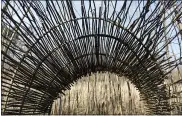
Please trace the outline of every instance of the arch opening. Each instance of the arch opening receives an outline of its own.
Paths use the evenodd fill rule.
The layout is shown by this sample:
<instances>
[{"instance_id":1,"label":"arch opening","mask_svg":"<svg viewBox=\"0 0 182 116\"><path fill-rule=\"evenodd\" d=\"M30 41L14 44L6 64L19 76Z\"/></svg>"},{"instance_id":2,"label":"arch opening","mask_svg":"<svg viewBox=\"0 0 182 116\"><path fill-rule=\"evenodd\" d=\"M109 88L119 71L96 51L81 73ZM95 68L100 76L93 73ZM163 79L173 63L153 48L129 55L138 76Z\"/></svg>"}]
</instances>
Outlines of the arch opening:
<instances>
[{"instance_id":1,"label":"arch opening","mask_svg":"<svg viewBox=\"0 0 182 116\"><path fill-rule=\"evenodd\" d=\"M82 76L71 88L70 90L66 90L64 95L60 95L54 102L52 106L51 114L53 115L68 114L119 114L147 114L147 108L145 103L140 97L139 92L135 87L127 78L123 76L121 77L113 73L105 72L98 72L94 73L91 73L91 75Z\"/></svg>"}]
</instances>

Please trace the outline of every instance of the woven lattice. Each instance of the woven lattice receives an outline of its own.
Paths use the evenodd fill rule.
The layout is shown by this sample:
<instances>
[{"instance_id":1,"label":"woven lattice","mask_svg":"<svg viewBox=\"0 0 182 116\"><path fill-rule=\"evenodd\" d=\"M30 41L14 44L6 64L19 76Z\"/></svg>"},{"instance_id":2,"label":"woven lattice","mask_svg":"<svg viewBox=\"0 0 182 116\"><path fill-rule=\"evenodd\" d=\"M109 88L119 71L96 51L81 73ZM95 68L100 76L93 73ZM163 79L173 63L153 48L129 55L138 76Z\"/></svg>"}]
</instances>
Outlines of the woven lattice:
<instances>
[{"instance_id":1,"label":"woven lattice","mask_svg":"<svg viewBox=\"0 0 182 116\"><path fill-rule=\"evenodd\" d=\"M49 114L53 100L57 98L59 93L70 88L70 86L82 76L97 71L106 71L113 72L121 76L125 76L137 87L140 92L142 99L147 101L147 105L149 109L149 114L169 114L170 110L166 88L163 81L168 78L168 74L181 63L182 58L182 32L181 28L182 2L177 2L170 0L165 2L152 0L142 1L69 1L11 1L7 0L2 2L2 45L1 49L2 55L2 60L1 64L2 70L2 114Z\"/></svg>"}]
</instances>

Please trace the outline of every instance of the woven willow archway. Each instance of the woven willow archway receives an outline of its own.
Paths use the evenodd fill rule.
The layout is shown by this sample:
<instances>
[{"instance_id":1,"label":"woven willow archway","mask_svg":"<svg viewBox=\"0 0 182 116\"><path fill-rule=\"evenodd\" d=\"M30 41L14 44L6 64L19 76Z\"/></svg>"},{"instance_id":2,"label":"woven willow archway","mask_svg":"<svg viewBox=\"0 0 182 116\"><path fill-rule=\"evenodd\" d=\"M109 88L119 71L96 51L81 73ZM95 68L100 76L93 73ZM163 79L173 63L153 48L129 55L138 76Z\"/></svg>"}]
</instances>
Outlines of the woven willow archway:
<instances>
[{"instance_id":1,"label":"woven willow archway","mask_svg":"<svg viewBox=\"0 0 182 116\"><path fill-rule=\"evenodd\" d=\"M78 80L81 76L98 71L106 71L113 72L119 75L127 77L139 90L143 99L147 101L150 114L169 114L170 110L166 89L163 83L172 69L179 65L181 58L181 40L180 29L174 26L175 23L179 23L181 12L176 12L182 8L182 3L171 2L137 1L102 1L100 5L95 1L47 1L7 1L3 2L2 11L2 88L2 114L49 114L51 109L51 105L62 91L70 88L71 84ZM175 58L171 58L166 57L166 46L176 42L175 46L179 49ZM171 35L166 33L172 32Z\"/></svg>"}]
</instances>

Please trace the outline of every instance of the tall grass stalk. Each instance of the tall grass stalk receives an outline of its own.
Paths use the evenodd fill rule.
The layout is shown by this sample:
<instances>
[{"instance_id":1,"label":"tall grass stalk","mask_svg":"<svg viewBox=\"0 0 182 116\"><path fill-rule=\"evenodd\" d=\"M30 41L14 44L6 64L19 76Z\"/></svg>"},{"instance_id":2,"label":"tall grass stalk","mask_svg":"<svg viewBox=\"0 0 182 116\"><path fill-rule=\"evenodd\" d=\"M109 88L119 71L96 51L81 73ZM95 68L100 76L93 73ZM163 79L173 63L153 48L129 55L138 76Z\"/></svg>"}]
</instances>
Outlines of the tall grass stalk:
<instances>
[{"instance_id":1,"label":"tall grass stalk","mask_svg":"<svg viewBox=\"0 0 182 116\"><path fill-rule=\"evenodd\" d=\"M145 110L141 110L145 107L142 100L141 102L140 100L139 93L136 89L133 84L132 84L124 77L118 77L117 75L110 73L96 73L89 76L85 77L79 80L69 91L65 91L65 96L61 96L61 102L54 102L58 105L53 105L54 112L51 113L54 114L104 114L145 114ZM60 110L62 111L60 112L55 112L56 109L59 109L58 106L61 106Z\"/></svg>"}]
</instances>

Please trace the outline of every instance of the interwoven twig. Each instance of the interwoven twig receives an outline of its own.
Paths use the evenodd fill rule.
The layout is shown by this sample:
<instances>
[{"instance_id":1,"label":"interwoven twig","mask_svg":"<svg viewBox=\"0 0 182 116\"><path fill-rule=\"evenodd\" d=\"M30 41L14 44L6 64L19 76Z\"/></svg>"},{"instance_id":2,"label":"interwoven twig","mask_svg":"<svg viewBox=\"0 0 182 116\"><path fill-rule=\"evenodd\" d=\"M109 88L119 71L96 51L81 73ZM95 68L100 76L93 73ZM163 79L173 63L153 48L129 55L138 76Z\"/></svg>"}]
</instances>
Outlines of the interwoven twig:
<instances>
[{"instance_id":1,"label":"interwoven twig","mask_svg":"<svg viewBox=\"0 0 182 116\"><path fill-rule=\"evenodd\" d=\"M119 1L115 2L109 1L102 1L98 8L97 1L78 1L76 6L76 2L68 0L64 1L7 1L3 1L2 14L2 100L2 114L45 114L50 113L51 105L56 98L63 90L70 89L70 86L82 76L97 71L106 71L113 72L119 75L128 77L134 85L139 89L141 96L147 103L149 109L149 113L158 114L169 114L170 110L165 86L163 83L167 76L174 68L180 64L181 58L181 41L180 28L175 28L174 23L180 23L181 11L176 14L176 9L182 9L182 2L165 2L158 1ZM176 53L175 57L170 58L166 57L166 47L174 42L175 48L180 49L180 53ZM167 22L164 27L165 20Z\"/></svg>"}]
</instances>

